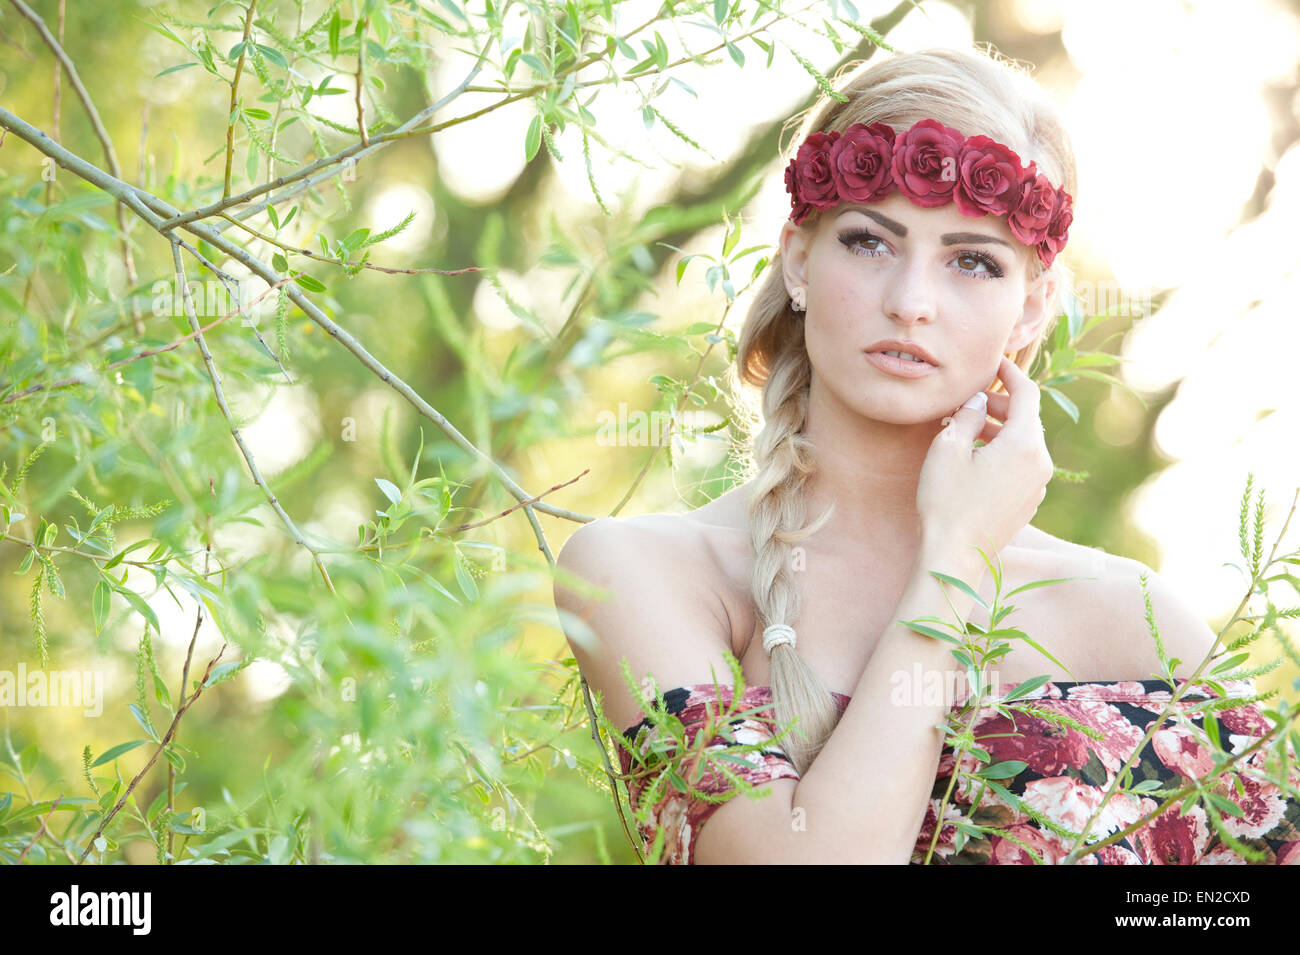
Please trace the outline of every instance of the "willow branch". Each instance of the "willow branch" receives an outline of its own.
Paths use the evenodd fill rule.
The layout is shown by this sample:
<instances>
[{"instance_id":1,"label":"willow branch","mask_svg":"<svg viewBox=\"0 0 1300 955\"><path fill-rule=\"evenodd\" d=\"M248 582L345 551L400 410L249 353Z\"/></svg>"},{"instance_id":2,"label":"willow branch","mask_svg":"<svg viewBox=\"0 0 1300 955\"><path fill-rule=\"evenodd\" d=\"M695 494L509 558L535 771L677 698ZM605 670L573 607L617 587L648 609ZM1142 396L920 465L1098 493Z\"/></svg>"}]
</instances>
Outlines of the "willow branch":
<instances>
[{"instance_id":1,"label":"willow branch","mask_svg":"<svg viewBox=\"0 0 1300 955\"><path fill-rule=\"evenodd\" d=\"M233 156L234 152L233 137L236 110L238 103L238 89L244 63L246 57L252 22L256 6L257 0L251 0L247 11L239 55L231 85L230 103L226 133L225 170L224 175L223 200L229 197L231 191Z\"/></svg>"},{"instance_id":2,"label":"willow branch","mask_svg":"<svg viewBox=\"0 0 1300 955\"><path fill-rule=\"evenodd\" d=\"M90 120L95 135L101 143L111 174L118 179L122 179L120 168L112 142L88 93L71 60L40 17L22 0L10 0L20 14L33 23L37 31L65 71ZM129 284L133 289L138 283L138 278L127 235L125 212L118 204L115 209L120 235L121 252ZM144 335L143 319L137 304L132 300L131 309L137 333Z\"/></svg>"},{"instance_id":3,"label":"willow branch","mask_svg":"<svg viewBox=\"0 0 1300 955\"><path fill-rule=\"evenodd\" d=\"M343 262L314 253L307 249L292 246L253 228L225 212L220 212L219 216L253 236L288 253L299 255L315 260L348 268L364 268L391 274L437 274L456 276L470 272L483 271L483 267L467 267L453 270L433 268L422 268L408 269L384 267L363 261L354 262L348 261Z\"/></svg>"},{"instance_id":4,"label":"willow branch","mask_svg":"<svg viewBox=\"0 0 1300 955\"><path fill-rule=\"evenodd\" d=\"M104 817L78 860L77 865L83 864L97 838L102 835L109 823L123 807L141 781L157 761L158 757L171 742L177 730L180 720L188 709L199 697L214 666L222 656L226 647L224 642L217 655L208 664L200 684L188 699L184 698L159 746L154 751L146 764L132 780L118 801Z\"/></svg>"},{"instance_id":5,"label":"willow branch","mask_svg":"<svg viewBox=\"0 0 1300 955\"><path fill-rule=\"evenodd\" d=\"M15 864L21 864L28 853L35 844L43 837L46 832L48 823L52 817L63 797L60 795L52 804L50 810L41 821L40 826L35 836L30 843L26 845L20 854Z\"/></svg>"},{"instance_id":6,"label":"willow branch","mask_svg":"<svg viewBox=\"0 0 1300 955\"><path fill-rule=\"evenodd\" d=\"M216 367L199 324L188 286L178 243L172 241L171 247L176 277L182 288L187 320L194 332L219 407L229 426L236 443L248 467L254 482L265 494L268 502L288 529L295 542L310 552L313 560L327 587L331 593L337 595L331 579L318 551L305 538L293 520L284 509L262 476L237 424L228 406Z\"/></svg>"},{"instance_id":7,"label":"willow branch","mask_svg":"<svg viewBox=\"0 0 1300 955\"><path fill-rule=\"evenodd\" d=\"M331 178L343 170L337 166L351 159L356 162L404 135L457 97L482 68L492 41L490 38L482 49L474 66L458 86L434 103L419 112L395 131L370 139L369 145L356 143L331 156L321 158L291 173L254 187L240 194L187 213L178 212L165 223L162 231L167 232L180 225L210 217L230 207L244 204L261 195L289 186L282 192L238 213L237 218L245 219L261 211L268 205L277 205L299 193ZM221 232L229 223L216 224L216 231Z\"/></svg>"}]
</instances>

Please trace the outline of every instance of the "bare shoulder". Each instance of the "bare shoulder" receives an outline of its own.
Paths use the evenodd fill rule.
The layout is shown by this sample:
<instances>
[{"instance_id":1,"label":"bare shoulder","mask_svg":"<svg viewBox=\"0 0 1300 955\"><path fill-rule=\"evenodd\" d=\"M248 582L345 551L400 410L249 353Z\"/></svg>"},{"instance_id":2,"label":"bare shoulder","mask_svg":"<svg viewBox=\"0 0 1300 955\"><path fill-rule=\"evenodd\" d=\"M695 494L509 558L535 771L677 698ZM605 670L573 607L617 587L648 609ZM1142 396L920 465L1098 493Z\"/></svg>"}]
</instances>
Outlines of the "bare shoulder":
<instances>
[{"instance_id":1,"label":"bare shoulder","mask_svg":"<svg viewBox=\"0 0 1300 955\"><path fill-rule=\"evenodd\" d=\"M1152 624L1169 656L1183 661L1174 671L1176 676L1189 676L1215 643L1215 634L1177 587L1142 562L1057 538L1033 527L1024 540L1032 553L1033 579L1079 578L1036 590L1062 619L1074 622L1076 659L1087 674L1083 679L1150 679L1160 666Z\"/></svg>"},{"instance_id":2,"label":"bare shoulder","mask_svg":"<svg viewBox=\"0 0 1300 955\"><path fill-rule=\"evenodd\" d=\"M582 671L593 688L602 695L605 714L621 728L635 723L639 709L626 681L623 668L625 661L635 681L645 687L645 677L652 677L661 690L712 681L715 673L722 682L731 682L722 651L730 649L730 624L707 574L708 554L689 523L677 515L653 514L622 518L604 517L578 528L565 543L557 559L558 569L554 593L562 627Z\"/></svg>"}]
</instances>

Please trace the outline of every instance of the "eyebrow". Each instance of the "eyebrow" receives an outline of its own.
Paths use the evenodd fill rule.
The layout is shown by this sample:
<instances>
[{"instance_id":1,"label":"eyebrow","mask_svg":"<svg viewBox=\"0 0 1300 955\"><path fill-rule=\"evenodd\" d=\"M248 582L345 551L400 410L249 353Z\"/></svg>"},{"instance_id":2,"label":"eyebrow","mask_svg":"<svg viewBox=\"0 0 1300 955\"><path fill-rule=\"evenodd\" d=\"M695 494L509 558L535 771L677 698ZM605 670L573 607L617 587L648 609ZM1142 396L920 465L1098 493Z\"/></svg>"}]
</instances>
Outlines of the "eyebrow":
<instances>
[{"instance_id":1,"label":"eyebrow","mask_svg":"<svg viewBox=\"0 0 1300 955\"><path fill-rule=\"evenodd\" d=\"M1002 245L1014 250L1011 244L1000 238L981 233L969 232L948 233L941 236L941 241L944 245L994 243ZM905 226L877 212L858 206L849 206L839 213L838 218L849 212L858 211L877 221L882 226L900 237L905 237L908 230Z\"/></svg>"}]
</instances>

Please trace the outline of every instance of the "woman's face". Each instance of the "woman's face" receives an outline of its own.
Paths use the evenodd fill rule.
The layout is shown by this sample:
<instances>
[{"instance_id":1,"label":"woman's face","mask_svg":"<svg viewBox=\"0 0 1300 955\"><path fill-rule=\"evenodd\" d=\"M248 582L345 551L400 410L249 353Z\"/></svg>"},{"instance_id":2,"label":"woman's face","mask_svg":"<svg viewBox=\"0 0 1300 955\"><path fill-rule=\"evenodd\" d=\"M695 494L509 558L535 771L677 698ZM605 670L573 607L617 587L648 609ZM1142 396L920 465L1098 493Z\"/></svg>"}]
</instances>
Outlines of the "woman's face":
<instances>
[{"instance_id":1,"label":"woman's face","mask_svg":"<svg viewBox=\"0 0 1300 955\"><path fill-rule=\"evenodd\" d=\"M867 204L844 203L824 211L811 231L786 223L781 239L787 290L805 289L805 342L818 386L831 389L844 404L873 419L909 425L948 416L971 395L992 386L1001 356L1030 344L1045 321L1055 278L1050 272L1028 286L1025 273L1033 251L1015 239L1002 216L964 217L954 203L925 209L896 192L884 200ZM865 353L885 338L916 343L936 362L920 377L900 377L879 367Z\"/></svg>"}]
</instances>

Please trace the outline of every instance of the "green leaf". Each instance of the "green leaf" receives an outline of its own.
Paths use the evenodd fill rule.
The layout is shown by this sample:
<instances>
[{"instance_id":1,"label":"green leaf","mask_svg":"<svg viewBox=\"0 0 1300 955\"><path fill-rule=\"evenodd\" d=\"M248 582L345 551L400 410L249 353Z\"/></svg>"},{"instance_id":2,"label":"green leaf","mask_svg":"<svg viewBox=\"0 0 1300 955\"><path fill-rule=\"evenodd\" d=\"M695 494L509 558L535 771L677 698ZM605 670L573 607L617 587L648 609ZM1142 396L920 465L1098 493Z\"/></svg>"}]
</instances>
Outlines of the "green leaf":
<instances>
[{"instance_id":1,"label":"green leaf","mask_svg":"<svg viewBox=\"0 0 1300 955\"><path fill-rule=\"evenodd\" d=\"M124 754L151 741L145 739L141 739L119 744L109 749L91 764L91 768L110 762Z\"/></svg>"},{"instance_id":2,"label":"green leaf","mask_svg":"<svg viewBox=\"0 0 1300 955\"><path fill-rule=\"evenodd\" d=\"M1004 600L1020 592L1052 584L1076 580L1087 579L1083 578L1069 577L1071 578L1047 579L1034 581L1018 587L1004 595Z\"/></svg>"},{"instance_id":3,"label":"green leaf","mask_svg":"<svg viewBox=\"0 0 1300 955\"><path fill-rule=\"evenodd\" d=\"M727 258L730 254L739 240L741 232L741 221L738 219L730 224L724 243L722 253L723 257Z\"/></svg>"},{"instance_id":4,"label":"green leaf","mask_svg":"<svg viewBox=\"0 0 1300 955\"><path fill-rule=\"evenodd\" d=\"M464 557L457 551L454 558L455 574L459 585L466 598L472 601L478 601L478 592L476 582L466 566L468 559Z\"/></svg>"},{"instance_id":5,"label":"green leaf","mask_svg":"<svg viewBox=\"0 0 1300 955\"><path fill-rule=\"evenodd\" d=\"M164 749L163 754L166 759L175 767L178 772L184 772L186 767L186 762L179 752L169 746Z\"/></svg>"},{"instance_id":6,"label":"green leaf","mask_svg":"<svg viewBox=\"0 0 1300 955\"><path fill-rule=\"evenodd\" d=\"M133 716L141 727L149 736L154 742L160 742L155 731L150 725L145 715L136 703L129 703L128 707Z\"/></svg>"},{"instance_id":7,"label":"green leaf","mask_svg":"<svg viewBox=\"0 0 1300 955\"><path fill-rule=\"evenodd\" d=\"M369 235L371 230L367 228L359 228L350 233L343 241L343 245L350 250L359 248Z\"/></svg>"},{"instance_id":8,"label":"green leaf","mask_svg":"<svg viewBox=\"0 0 1300 955\"><path fill-rule=\"evenodd\" d=\"M340 53L340 39L342 23L341 16L339 12L335 10L328 27L328 39L330 54L334 57L338 57Z\"/></svg>"},{"instance_id":9,"label":"green leaf","mask_svg":"<svg viewBox=\"0 0 1300 955\"><path fill-rule=\"evenodd\" d=\"M984 599L973 589L969 585L957 578L937 571L930 571L931 575L951 585L956 587L971 597L987 610L989 606Z\"/></svg>"},{"instance_id":10,"label":"green leaf","mask_svg":"<svg viewBox=\"0 0 1300 955\"><path fill-rule=\"evenodd\" d=\"M1043 685L1049 680L1049 676L1044 675L1035 677L1025 681L1014 687L1003 699L1008 701L1017 699L1022 696L1034 691Z\"/></svg>"},{"instance_id":11,"label":"green leaf","mask_svg":"<svg viewBox=\"0 0 1300 955\"><path fill-rule=\"evenodd\" d=\"M305 274L300 274L294 277L295 281L301 286L309 291L318 292L326 292L326 286L312 276Z\"/></svg>"},{"instance_id":12,"label":"green leaf","mask_svg":"<svg viewBox=\"0 0 1300 955\"><path fill-rule=\"evenodd\" d=\"M159 674L155 673L153 679L155 690L155 697L159 702L170 710L172 706L170 694L164 682Z\"/></svg>"},{"instance_id":13,"label":"green leaf","mask_svg":"<svg viewBox=\"0 0 1300 955\"><path fill-rule=\"evenodd\" d=\"M1054 400L1076 424L1079 422L1079 411L1076 405L1062 393L1054 388L1042 386L1041 390L1047 392Z\"/></svg>"},{"instance_id":14,"label":"green leaf","mask_svg":"<svg viewBox=\"0 0 1300 955\"><path fill-rule=\"evenodd\" d=\"M288 61L278 49L262 44L255 44L257 48L266 58L282 68L288 69Z\"/></svg>"},{"instance_id":15,"label":"green leaf","mask_svg":"<svg viewBox=\"0 0 1300 955\"><path fill-rule=\"evenodd\" d=\"M995 763L977 772L977 776L988 779L1006 779L1015 777L1027 767L1027 763L1019 760L1012 760Z\"/></svg>"},{"instance_id":16,"label":"green leaf","mask_svg":"<svg viewBox=\"0 0 1300 955\"><path fill-rule=\"evenodd\" d=\"M525 162L531 162L538 152L541 144L541 128L542 118L540 113L533 116L527 131L525 141Z\"/></svg>"},{"instance_id":17,"label":"green leaf","mask_svg":"<svg viewBox=\"0 0 1300 955\"><path fill-rule=\"evenodd\" d=\"M230 678L240 669L245 665L244 661L230 661L215 667L211 672L203 685L204 688L212 687Z\"/></svg>"},{"instance_id":18,"label":"green leaf","mask_svg":"<svg viewBox=\"0 0 1300 955\"><path fill-rule=\"evenodd\" d=\"M959 646L963 645L961 641L955 637L915 621L911 622L900 620L896 620L896 622L916 632Z\"/></svg>"},{"instance_id":19,"label":"green leaf","mask_svg":"<svg viewBox=\"0 0 1300 955\"><path fill-rule=\"evenodd\" d=\"M199 65L193 62L189 62L176 65L163 70L156 74L154 78L158 78L168 74L174 72L190 67Z\"/></svg>"},{"instance_id":20,"label":"green leaf","mask_svg":"<svg viewBox=\"0 0 1300 955\"><path fill-rule=\"evenodd\" d=\"M382 478L375 478L376 483L393 505L399 503L402 497L402 492L391 482Z\"/></svg>"},{"instance_id":21,"label":"green leaf","mask_svg":"<svg viewBox=\"0 0 1300 955\"><path fill-rule=\"evenodd\" d=\"M1243 652L1232 656L1221 662L1210 671L1212 675L1222 673L1235 668L1249 659L1249 652Z\"/></svg>"},{"instance_id":22,"label":"green leaf","mask_svg":"<svg viewBox=\"0 0 1300 955\"><path fill-rule=\"evenodd\" d=\"M102 631L110 608L111 589L105 581L101 580L97 582L92 598L92 607L94 623L97 637Z\"/></svg>"},{"instance_id":23,"label":"green leaf","mask_svg":"<svg viewBox=\"0 0 1300 955\"><path fill-rule=\"evenodd\" d=\"M160 626L156 614L146 601L138 593L123 587L117 589L123 596L152 626L156 632L160 632Z\"/></svg>"},{"instance_id":24,"label":"green leaf","mask_svg":"<svg viewBox=\"0 0 1300 955\"><path fill-rule=\"evenodd\" d=\"M1244 811L1241 806L1234 803L1221 794L1212 792L1207 793L1208 798L1212 804L1223 812L1238 818L1244 817Z\"/></svg>"}]
</instances>

